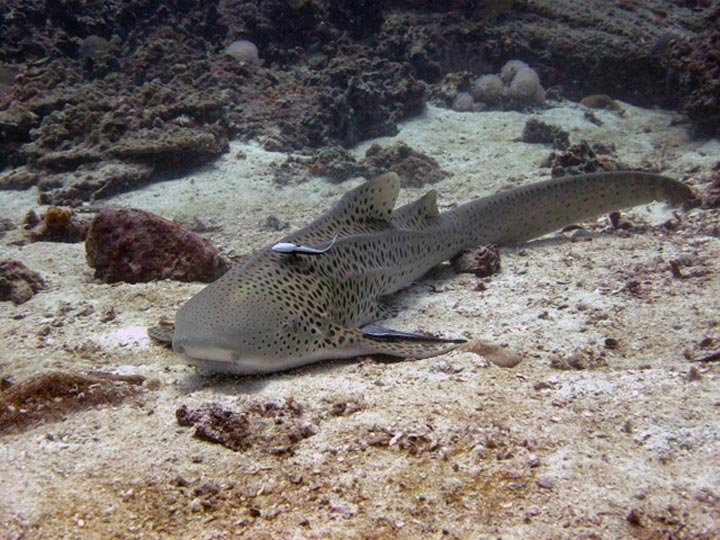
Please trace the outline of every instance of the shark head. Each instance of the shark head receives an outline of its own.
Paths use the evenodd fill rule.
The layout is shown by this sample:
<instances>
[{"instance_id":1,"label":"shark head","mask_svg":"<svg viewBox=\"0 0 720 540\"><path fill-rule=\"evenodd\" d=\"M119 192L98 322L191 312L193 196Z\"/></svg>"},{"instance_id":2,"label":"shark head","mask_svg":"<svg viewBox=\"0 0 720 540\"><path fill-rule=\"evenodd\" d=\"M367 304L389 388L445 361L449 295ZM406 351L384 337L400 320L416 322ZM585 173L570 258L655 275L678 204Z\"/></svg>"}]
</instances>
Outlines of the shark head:
<instances>
[{"instance_id":1,"label":"shark head","mask_svg":"<svg viewBox=\"0 0 720 540\"><path fill-rule=\"evenodd\" d=\"M348 358L368 354L423 358L452 350L465 339L446 339L397 331L377 326L368 326L361 330L345 327L332 323L316 305L307 301L308 297L317 302L321 299L320 292L305 287L304 293L279 295L267 294L267 290L242 287L235 289L232 294L222 294L228 287L219 280L189 300L176 314L175 329L172 341L173 350L184 357L189 364L208 371L237 374L258 374L276 372L327 359ZM299 291L304 289L290 285L287 289Z\"/></svg>"},{"instance_id":2,"label":"shark head","mask_svg":"<svg viewBox=\"0 0 720 540\"><path fill-rule=\"evenodd\" d=\"M201 369L217 372L239 374L258 374L276 372L327 359L348 358L368 354L422 358L450 351L465 339L447 339L396 331L380 327L348 328L333 322L326 312L328 301L327 290L319 286L317 277L303 264L293 259L290 265L276 264L278 256L272 255L255 265L227 274L190 299L177 313L172 343L174 351L183 356L188 363Z\"/></svg>"},{"instance_id":3,"label":"shark head","mask_svg":"<svg viewBox=\"0 0 720 540\"><path fill-rule=\"evenodd\" d=\"M192 365L213 371L244 374L273 372L333 356L344 356L341 345L333 346L335 337L328 321L322 314L322 294L313 292L312 283L301 283L306 276L300 272L289 272L277 261L284 256L269 255L265 263L243 272L230 272L190 299L176 314L173 350L184 357Z\"/></svg>"}]
</instances>

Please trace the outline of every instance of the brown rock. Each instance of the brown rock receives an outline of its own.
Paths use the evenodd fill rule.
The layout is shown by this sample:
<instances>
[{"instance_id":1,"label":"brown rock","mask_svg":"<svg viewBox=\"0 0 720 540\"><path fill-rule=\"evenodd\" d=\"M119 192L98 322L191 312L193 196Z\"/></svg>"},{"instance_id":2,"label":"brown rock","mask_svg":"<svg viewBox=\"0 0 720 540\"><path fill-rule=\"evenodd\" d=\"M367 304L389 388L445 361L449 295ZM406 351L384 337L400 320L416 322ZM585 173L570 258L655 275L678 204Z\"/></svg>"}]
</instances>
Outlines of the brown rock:
<instances>
[{"instance_id":1,"label":"brown rock","mask_svg":"<svg viewBox=\"0 0 720 540\"><path fill-rule=\"evenodd\" d=\"M11 301L16 305L22 304L31 298L37 292L46 286L39 274L30 270L21 262L14 260L5 260L0 262L0 301Z\"/></svg>"},{"instance_id":2,"label":"brown rock","mask_svg":"<svg viewBox=\"0 0 720 540\"><path fill-rule=\"evenodd\" d=\"M379 144L374 144L367 150L365 158L361 160L361 164L368 167L372 167L378 170L395 172L400 178L402 187L421 187L428 183L435 183L447 177L449 173L443 170L435 159L411 148L404 143L401 142L383 149Z\"/></svg>"}]
</instances>

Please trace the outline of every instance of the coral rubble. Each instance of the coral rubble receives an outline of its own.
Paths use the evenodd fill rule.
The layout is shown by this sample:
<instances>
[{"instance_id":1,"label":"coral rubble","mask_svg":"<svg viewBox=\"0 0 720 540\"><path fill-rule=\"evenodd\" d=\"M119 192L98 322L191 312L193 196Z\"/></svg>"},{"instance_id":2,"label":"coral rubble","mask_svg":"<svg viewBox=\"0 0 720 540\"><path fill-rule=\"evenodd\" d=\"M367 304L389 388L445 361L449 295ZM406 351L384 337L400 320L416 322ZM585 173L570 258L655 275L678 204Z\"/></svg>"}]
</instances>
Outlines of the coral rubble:
<instances>
[{"instance_id":1,"label":"coral rubble","mask_svg":"<svg viewBox=\"0 0 720 540\"><path fill-rule=\"evenodd\" d=\"M262 451L278 455L290 452L301 441L315 434L315 428L303 419L303 407L291 398L283 403L252 403L241 411L232 410L214 402L206 403L193 410L185 405L176 410L177 423L182 426L195 426L195 436L202 440L220 444L234 451L242 451L257 447Z\"/></svg>"},{"instance_id":2,"label":"coral rubble","mask_svg":"<svg viewBox=\"0 0 720 540\"><path fill-rule=\"evenodd\" d=\"M564 150L570 145L568 132L554 125L548 124L535 118L530 118L525 125L520 139L524 142L533 144L534 143L551 144L554 149Z\"/></svg>"},{"instance_id":3,"label":"coral rubble","mask_svg":"<svg viewBox=\"0 0 720 540\"><path fill-rule=\"evenodd\" d=\"M451 263L456 273L472 273L479 277L487 277L500 271L501 265L500 255L498 247L494 244L490 244L471 251L463 252L452 259Z\"/></svg>"}]
</instances>

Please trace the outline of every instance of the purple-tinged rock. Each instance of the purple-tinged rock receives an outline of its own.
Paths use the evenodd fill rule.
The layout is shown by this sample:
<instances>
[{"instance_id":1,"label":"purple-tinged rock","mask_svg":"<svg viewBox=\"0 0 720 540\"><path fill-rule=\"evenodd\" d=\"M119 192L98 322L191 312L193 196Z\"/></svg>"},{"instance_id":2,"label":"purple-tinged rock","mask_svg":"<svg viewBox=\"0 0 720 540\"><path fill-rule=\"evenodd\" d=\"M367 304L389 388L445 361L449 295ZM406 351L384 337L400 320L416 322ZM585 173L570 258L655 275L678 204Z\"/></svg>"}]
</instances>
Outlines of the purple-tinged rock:
<instances>
[{"instance_id":1,"label":"purple-tinged rock","mask_svg":"<svg viewBox=\"0 0 720 540\"><path fill-rule=\"evenodd\" d=\"M95 269L95 277L109 283L121 281L133 283L164 279L172 279L182 281L213 281L229 270L230 262L220 252L195 233L182 228L177 224L146 211L127 208L103 208L89 225L86 243L86 256L89 265Z\"/></svg>"},{"instance_id":2,"label":"purple-tinged rock","mask_svg":"<svg viewBox=\"0 0 720 540\"><path fill-rule=\"evenodd\" d=\"M499 249L494 243L471 251L466 251L451 259L452 265L456 273L471 273L481 277L486 277L499 272L501 266Z\"/></svg>"}]
</instances>

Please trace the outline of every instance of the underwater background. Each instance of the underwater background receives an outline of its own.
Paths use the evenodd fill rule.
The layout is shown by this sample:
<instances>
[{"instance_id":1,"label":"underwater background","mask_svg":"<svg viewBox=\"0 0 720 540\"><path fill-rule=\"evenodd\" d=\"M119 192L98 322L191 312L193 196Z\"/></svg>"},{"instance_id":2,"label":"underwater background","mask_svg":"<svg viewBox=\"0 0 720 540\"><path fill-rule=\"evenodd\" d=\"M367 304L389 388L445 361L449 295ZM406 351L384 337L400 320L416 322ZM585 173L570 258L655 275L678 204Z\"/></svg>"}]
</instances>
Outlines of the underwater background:
<instances>
[{"instance_id":1,"label":"underwater background","mask_svg":"<svg viewBox=\"0 0 720 540\"><path fill-rule=\"evenodd\" d=\"M570 538L641 537L713 538L720 535L720 443L718 355L720 348L720 1L343 1L301 0L40 2L36 0L3 0L0 10L0 478L0 538L421 538ZM391 170L401 177L400 205L436 188L441 211L492 192L562 175L630 169L662 173L690 185L698 200L672 212L656 204L596 220L525 246L501 249L497 265L463 274L444 264L400 295L388 327L470 339L471 346L441 357L406 362L367 358L327 362L258 378L214 375L193 369L147 333L149 327L171 330L175 312L204 286L263 247L310 222L362 181Z\"/></svg>"}]
</instances>

